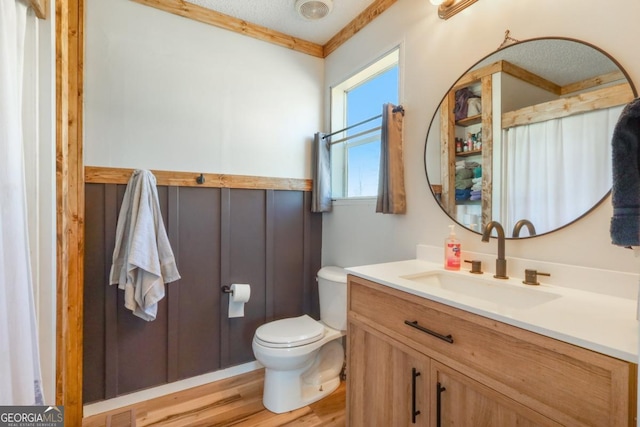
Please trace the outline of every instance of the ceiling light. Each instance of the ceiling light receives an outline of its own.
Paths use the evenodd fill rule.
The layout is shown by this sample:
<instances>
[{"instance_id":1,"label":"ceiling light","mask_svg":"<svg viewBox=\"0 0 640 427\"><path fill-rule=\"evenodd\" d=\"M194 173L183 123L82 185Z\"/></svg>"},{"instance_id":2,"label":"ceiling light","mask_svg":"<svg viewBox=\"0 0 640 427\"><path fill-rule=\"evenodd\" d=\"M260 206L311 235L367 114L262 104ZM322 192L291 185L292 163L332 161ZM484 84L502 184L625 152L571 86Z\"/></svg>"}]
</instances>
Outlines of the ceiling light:
<instances>
[{"instance_id":1,"label":"ceiling light","mask_svg":"<svg viewBox=\"0 0 640 427\"><path fill-rule=\"evenodd\" d=\"M297 13L304 18L310 20L317 20L323 18L328 15L331 11L333 6L333 0L296 0L295 6Z\"/></svg>"}]
</instances>

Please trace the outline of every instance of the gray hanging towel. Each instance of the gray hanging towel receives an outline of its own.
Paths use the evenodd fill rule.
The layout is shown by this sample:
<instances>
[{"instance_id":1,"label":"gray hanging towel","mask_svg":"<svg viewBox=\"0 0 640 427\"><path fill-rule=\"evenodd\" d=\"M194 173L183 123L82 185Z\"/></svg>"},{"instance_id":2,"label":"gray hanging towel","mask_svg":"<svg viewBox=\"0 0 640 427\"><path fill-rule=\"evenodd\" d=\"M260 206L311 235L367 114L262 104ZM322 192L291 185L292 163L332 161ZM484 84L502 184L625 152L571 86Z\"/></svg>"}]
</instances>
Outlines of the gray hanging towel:
<instances>
[{"instance_id":1,"label":"gray hanging towel","mask_svg":"<svg viewBox=\"0 0 640 427\"><path fill-rule=\"evenodd\" d=\"M144 320L151 321L156 318L157 304L165 295L164 284L180 279L174 257L162 219L158 198L155 176L148 170L135 170L129 180L119 214L116 230L116 241L113 256L113 262L110 273L110 284L118 284L120 289L124 290L125 307Z\"/></svg>"},{"instance_id":2,"label":"gray hanging towel","mask_svg":"<svg viewBox=\"0 0 640 427\"><path fill-rule=\"evenodd\" d=\"M614 129L612 140L612 195L613 215L611 220L610 229L611 238L614 245L627 247L640 246L640 97L629 103L623 110Z\"/></svg>"},{"instance_id":3,"label":"gray hanging towel","mask_svg":"<svg viewBox=\"0 0 640 427\"><path fill-rule=\"evenodd\" d=\"M330 143L330 137L322 133L318 132L314 134L313 149L313 174L312 197L312 203L311 212L330 212L332 209L331 186Z\"/></svg>"}]
</instances>

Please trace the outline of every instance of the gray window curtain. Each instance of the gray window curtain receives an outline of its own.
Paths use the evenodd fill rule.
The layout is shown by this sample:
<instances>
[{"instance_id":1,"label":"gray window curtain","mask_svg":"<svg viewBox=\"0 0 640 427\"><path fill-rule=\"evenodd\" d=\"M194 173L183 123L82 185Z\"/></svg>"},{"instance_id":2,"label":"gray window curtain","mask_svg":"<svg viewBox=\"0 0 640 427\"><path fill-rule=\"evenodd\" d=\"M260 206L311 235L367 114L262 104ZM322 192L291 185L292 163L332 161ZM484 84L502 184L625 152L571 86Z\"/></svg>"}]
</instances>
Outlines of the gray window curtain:
<instances>
[{"instance_id":1,"label":"gray window curtain","mask_svg":"<svg viewBox=\"0 0 640 427\"><path fill-rule=\"evenodd\" d=\"M398 106L388 103L383 105L381 137L381 149L378 194L376 208L376 212L395 214L406 214L406 196L404 182L403 139L402 134L404 110L402 106Z\"/></svg>"},{"instance_id":2,"label":"gray window curtain","mask_svg":"<svg viewBox=\"0 0 640 427\"><path fill-rule=\"evenodd\" d=\"M323 138L325 134L318 132L314 134L313 149L313 168L312 201L311 212L329 212L332 210L331 187L330 152L330 137Z\"/></svg>"}]
</instances>

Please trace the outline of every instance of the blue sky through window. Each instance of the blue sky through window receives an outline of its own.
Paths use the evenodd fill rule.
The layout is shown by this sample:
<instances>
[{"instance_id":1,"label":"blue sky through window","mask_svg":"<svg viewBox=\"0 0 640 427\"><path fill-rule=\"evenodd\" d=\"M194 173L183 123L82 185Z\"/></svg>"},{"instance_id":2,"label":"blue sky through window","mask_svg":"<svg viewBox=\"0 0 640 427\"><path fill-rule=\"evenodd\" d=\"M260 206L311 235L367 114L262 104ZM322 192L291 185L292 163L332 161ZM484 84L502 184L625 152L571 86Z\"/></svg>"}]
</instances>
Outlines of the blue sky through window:
<instances>
[{"instance_id":1,"label":"blue sky through window","mask_svg":"<svg viewBox=\"0 0 640 427\"><path fill-rule=\"evenodd\" d=\"M348 170L347 197L356 197L375 196L377 193L379 164L380 160L380 146L379 131L350 140L348 145ZM398 69L397 65L347 92L347 127L382 113L382 104L387 103L398 104ZM347 135L353 135L381 124L380 118L349 130Z\"/></svg>"}]
</instances>

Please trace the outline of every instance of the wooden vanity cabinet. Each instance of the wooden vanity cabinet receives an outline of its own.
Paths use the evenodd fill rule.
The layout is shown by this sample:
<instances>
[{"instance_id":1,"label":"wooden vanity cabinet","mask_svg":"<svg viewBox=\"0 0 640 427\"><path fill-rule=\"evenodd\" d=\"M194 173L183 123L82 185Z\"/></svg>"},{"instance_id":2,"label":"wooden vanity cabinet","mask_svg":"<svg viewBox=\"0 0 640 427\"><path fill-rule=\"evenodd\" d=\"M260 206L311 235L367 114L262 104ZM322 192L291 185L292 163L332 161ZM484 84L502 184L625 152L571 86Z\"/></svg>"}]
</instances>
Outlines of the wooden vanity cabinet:
<instances>
[{"instance_id":1,"label":"wooden vanity cabinet","mask_svg":"<svg viewBox=\"0 0 640 427\"><path fill-rule=\"evenodd\" d=\"M360 349L350 355L348 379L351 392L348 399L350 426L377 426L381 427L396 426L429 426L429 382L430 368L428 358L410 349L403 349L385 336L367 326L355 324L349 324L348 348Z\"/></svg>"},{"instance_id":2,"label":"wooden vanity cabinet","mask_svg":"<svg viewBox=\"0 0 640 427\"><path fill-rule=\"evenodd\" d=\"M399 426L428 425L432 427L447 426L635 426L635 382L637 365L588 350L350 275L348 283L347 409L350 426ZM413 403L420 412L414 425L411 415ZM420 373L412 388L413 368Z\"/></svg>"}]
</instances>

